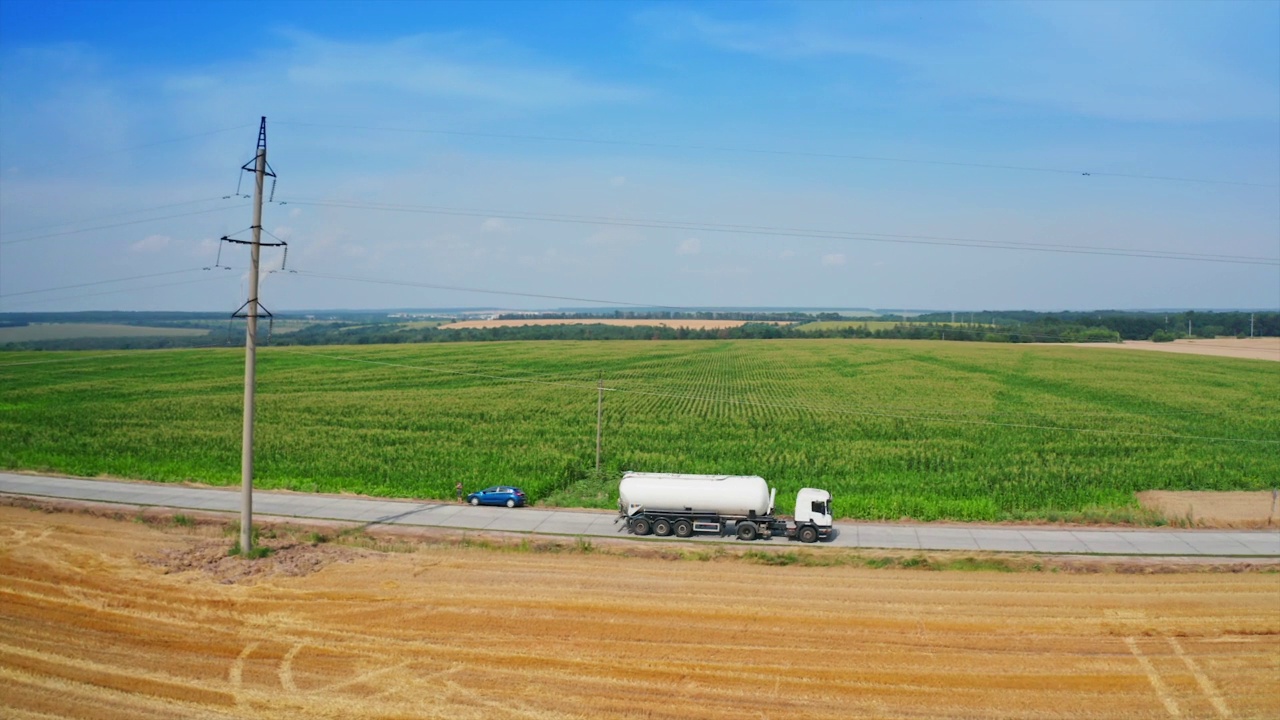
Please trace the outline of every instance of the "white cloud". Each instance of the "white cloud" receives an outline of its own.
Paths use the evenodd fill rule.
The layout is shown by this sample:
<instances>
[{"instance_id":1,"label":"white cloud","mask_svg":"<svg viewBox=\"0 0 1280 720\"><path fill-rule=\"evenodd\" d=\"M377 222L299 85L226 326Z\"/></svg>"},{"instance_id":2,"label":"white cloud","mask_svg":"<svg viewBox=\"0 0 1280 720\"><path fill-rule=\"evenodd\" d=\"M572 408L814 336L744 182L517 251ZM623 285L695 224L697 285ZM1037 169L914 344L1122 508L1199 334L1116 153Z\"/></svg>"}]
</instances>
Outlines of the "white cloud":
<instances>
[{"instance_id":1,"label":"white cloud","mask_svg":"<svg viewBox=\"0 0 1280 720\"><path fill-rule=\"evenodd\" d=\"M221 241L213 238L206 237L198 241L191 251L194 256L203 258L214 259Z\"/></svg>"},{"instance_id":2,"label":"white cloud","mask_svg":"<svg viewBox=\"0 0 1280 720\"><path fill-rule=\"evenodd\" d=\"M701 241L697 238L688 238L679 245L676 250L676 254L681 255L698 255L701 251Z\"/></svg>"},{"instance_id":3,"label":"white cloud","mask_svg":"<svg viewBox=\"0 0 1280 720\"><path fill-rule=\"evenodd\" d=\"M150 235L143 239L131 244L129 249L133 252L148 253L159 252L167 247L171 242L171 237L164 235Z\"/></svg>"},{"instance_id":4,"label":"white cloud","mask_svg":"<svg viewBox=\"0 0 1280 720\"><path fill-rule=\"evenodd\" d=\"M303 212L301 208L295 208L291 209L288 214L291 219L295 219L301 216Z\"/></svg>"},{"instance_id":5,"label":"white cloud","mask_svg":"<svg viewBox=\"0 0 1280 720\"><path fill-rule=\"evenodd\" d=\"M722 50L780 58L795 58L834 55L863 55L891 60L904 59L905 49L894 44L843 34L822 24L799 21L739 22L718 20L697 12L668 7L661 7L640 14L640 21L656 29L667 38L675 40L691 39Z\"/></svg>"},{"instance_id":6,"label":"white cloud","mask_svg":"<svg viewBox=\"0 0 1280 720\"><path fill-rule=\"evenodd\" d=\"M787 249L780 252L778 256L779 258L784 260L792 258L796 255L795 250Z\"/></svg>"},{"instance_id":7,"label":"white cloud","mask_svg":"<svg viewBox=\"0 0 1280 720\"><path fill-rule=\"evenodd\" d=\"M692 269L694 268L682 267L679 272L685 274L714 277L731 276L743 276L751 274L751 269L744 266L727 266L725 267Z\"/></svg>"},{"instance_id":8,"label":"white cloud","mask_svg":"<svg viewBox=\"0 0 1280 720\"><path fill-rule=\"evenodd\" d=\"M627 181L626 177L622 176L616 176L610 179L610 184L615 187L620 187L624 185Z\"/></svg>"},{"instance_id":9,"label":"white cloud","mask_svg":"<svg viewBox=\"0 0 1280 720\"><path fill-rule=\"evenodd\" d=\"M846 264L846 254L841 253L824 254L821 259L821 264L824 266L842 266Z\"/></svg>"},{"instance_id":10,"label":"white cloud","mask_svg":"<svg viewBox=\"0 0 1280 720\"><path fill-rule=\"evenodd\" d=\"M507 223L503 220L498 218L487 218L481 225L481 232L492 233L501 232L505 231L508 227Z\"/></svg>"}]
</instances>

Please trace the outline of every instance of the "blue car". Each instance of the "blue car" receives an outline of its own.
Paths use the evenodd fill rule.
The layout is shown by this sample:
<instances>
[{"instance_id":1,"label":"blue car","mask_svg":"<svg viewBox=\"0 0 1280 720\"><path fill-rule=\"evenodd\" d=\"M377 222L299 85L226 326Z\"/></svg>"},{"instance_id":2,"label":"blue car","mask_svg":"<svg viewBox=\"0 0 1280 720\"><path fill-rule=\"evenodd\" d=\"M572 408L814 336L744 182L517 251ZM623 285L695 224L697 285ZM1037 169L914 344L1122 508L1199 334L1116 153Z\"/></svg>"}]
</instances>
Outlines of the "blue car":
<instances>
[{"instance_id":1,"label":"blue car","mask_svg":"<svg viewBox=\"0 0 1280 720\"><path fill-rule=\"evenodd\" d=\"M494 486L469 494L466 500L472 505L504 505L508 507L524 506L527 499L525 493L518 488L507 486Z\"/></svg>"}]
</instances>

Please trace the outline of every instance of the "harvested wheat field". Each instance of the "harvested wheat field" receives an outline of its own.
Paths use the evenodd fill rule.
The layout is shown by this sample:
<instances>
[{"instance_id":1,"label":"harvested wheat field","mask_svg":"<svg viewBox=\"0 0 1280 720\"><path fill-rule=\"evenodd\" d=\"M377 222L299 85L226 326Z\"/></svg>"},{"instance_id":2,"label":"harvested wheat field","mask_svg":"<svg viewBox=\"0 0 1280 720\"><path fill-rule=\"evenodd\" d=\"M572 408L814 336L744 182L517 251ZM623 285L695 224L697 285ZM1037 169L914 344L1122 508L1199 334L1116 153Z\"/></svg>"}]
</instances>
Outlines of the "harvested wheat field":
<instances>
[{"instance_id":1,"label":"harvested wheat field","mask_svg":"<svg viewBox=\"0 0 1280 720\"><path fill-rule=\"evenodd\" d=\"M1271 491L1144 491L1136 494L1141 506L1158 512L1171 522L1184 521L1188 524L1200 527L1231 528L1266 528L1280 526L1280 498Z\"/></svg>"},{"instance_id":2,"label":"harvested wheat field","mask_svg":"<svg viewBox=\"0 0 1280 720\"><path fill-rule=\"evenodd\" d=\"M683 328L693 330L714 330L739 327L748 323L786 324L778 321L758 321L694 319L630 319L608 318L574 319L523 318L517 319L467 320L438 326L442 329L482 329L506 327L574 325L588 324L627 327L660 327Z\"/></svg>"},{"instance_id":3,"label":"harvested wheat field","mask_svg":"<svg viewBox=\"0 0 1280 720\"><path fill-rule=\"evenodd\" d=\"M1268 337L1248 338L1221 337L1206 339L1180 339L1168 342L1136 341L1131 340L1120 343L1074 343L1070 345L1080 347L1130 349L1248 359L1280 361L1280 338Z\"/></svg>"},{"instance_id":4,"label":"harvested wheat field","mask_svg":"<svg viewBox=\"0 0 1280 720\"><path fill-rule=\"evenodd\" d=\"M741 557L667 559L591 552L589 547L545 552L385 540L406 552L381 552L335 543L282 545L274 556L251 563L227 556L222 527L151 524L0 506L0 699L7 717L181 718L638 718L949 717L1051 718L1280 717L1280 576L1271 572L1186 572L1162 574L880 570L864 567L770 566Z\"/></svg>"}]
</instances>

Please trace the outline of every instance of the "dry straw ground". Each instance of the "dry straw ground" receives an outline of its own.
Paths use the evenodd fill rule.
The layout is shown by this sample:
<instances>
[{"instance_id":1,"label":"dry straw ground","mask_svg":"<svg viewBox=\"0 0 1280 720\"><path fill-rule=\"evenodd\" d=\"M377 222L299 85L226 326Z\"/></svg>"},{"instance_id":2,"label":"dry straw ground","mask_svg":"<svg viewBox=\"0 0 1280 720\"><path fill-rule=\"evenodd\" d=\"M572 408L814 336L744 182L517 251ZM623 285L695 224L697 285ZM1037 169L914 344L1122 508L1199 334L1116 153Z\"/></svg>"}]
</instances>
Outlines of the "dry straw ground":
<instances>
[{"instance_id":1,"label":"dry straw ground","mask_svg":"<svg viewBox=\"0 0 1280 720\"><path fill-rule=\"evenodd\" d=\"M1210 528L1280 528L1280 499L1270 491L1146 491L1136 494L1141 506L1159 512L1173 524L1184 524Z\"/></svg>"},{"instance_id":2,"label":"dry straw ground","mask_svg":"<svg viewBox=\"0 0 1280 720\"><path fill-rule=\"evenodd\" d=\"M239 561L219 557L228 541L217 528L150 524L0 506L0 697L7 717L182 718L623 718L954 717L1052 718L1279 717L1280 576L1272 572L1151 574L881 570L853 567L773 566L732 559L678 560L576 551L556 553L421 544L393 554L326 543L313 563L299 562L305 543L254 564L262 573L227 572Z\"/></svg>"},{"instance_id":3,"label":"dry straw ground","mask_svg":"<svg viewBox=\"0 0 1280 720\"><path fill-rule=\"evenodd\" d=\"M1263 337L1257 338L1238 338L1224 337L1207 339L1181 339L1170 342L1128 341L1121 343L1077 343L1072 345L1079 347L1131 349L1249 359L1280 361L1280 338Z\"/></svg>"}]
</instances>

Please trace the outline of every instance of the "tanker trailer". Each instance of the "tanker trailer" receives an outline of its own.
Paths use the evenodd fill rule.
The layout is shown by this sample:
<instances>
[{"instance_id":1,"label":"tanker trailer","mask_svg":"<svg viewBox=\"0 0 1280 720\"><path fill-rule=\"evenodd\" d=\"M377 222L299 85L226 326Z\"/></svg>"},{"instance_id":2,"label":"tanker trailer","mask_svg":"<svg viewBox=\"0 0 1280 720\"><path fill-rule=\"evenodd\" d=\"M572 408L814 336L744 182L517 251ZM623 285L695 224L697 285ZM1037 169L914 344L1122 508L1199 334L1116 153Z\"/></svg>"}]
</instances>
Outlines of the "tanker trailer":
<instances>
[{"instance_id":1,"label":"tanker trailer","mask_svg":"<svg viewBox=\"0 0 1280 720\"><path fill-rule=\"evenodd\" d=\"M830 537L832 527L831 496L828 491L805 487L797 493L795 517L791 520L776 515L774 509L775 489L771 489L763 478L755 476L700 475L626 472L621 480L619 492L619 520L625 520L628 531L636 535L674 535L685 539L696 533L711 533L722 535L731 524L738 539L751 540L779 535L809 543Z\"/></svg>"}]
</instances>

